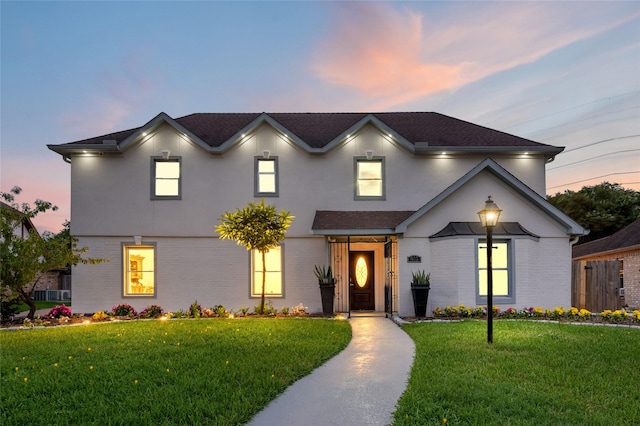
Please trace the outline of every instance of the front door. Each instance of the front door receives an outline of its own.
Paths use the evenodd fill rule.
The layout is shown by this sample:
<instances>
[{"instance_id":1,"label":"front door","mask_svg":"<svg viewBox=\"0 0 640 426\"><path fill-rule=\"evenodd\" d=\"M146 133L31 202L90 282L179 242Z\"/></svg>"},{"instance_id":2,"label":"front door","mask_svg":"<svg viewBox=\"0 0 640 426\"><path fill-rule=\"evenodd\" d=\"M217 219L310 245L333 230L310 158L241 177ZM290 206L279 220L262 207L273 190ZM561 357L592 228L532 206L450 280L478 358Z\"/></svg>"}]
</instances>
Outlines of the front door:
<instances>
[{"instance_id":1,"label":"front door","mask_svg":"<svg viewBox=\"0 0 640 426\"><path fill-rule=\"evenodd\" d=\"M351 310L375 310L374 283L374 251L358 251L356 252L350 252L350 274Z\"/></svg>"}]
</instances>

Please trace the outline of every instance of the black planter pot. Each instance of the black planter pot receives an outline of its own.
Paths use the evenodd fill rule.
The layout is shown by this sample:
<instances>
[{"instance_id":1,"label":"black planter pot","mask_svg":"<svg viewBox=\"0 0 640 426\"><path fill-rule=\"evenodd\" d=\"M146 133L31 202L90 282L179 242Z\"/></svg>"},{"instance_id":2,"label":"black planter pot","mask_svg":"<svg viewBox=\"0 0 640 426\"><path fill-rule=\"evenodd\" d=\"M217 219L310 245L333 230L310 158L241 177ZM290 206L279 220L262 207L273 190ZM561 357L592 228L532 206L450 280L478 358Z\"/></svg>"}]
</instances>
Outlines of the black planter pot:
<instances>
[{"instance_id":1,"label":"black planter pot","mask_svg":"<svg viewBox=\"0 0 640 426\"><path fill-rule=\"evenodd\" d=\"M426 285L420 285L412 283L411 288L413 298L415 315L417 317L426 317L426 309L427 305L430 286Z\"/></svg>"},{"instance_id":2,"label":"black planter pot","mask_svg":"<svg viewBox=\"0 0 640 426\"><path fill-rule=\"evenodd\" d=\"M319 283L321 295L323 313L328 315L333 314L334 310L335 285L335 284L335 279L331 283Z\"/></svg>"}]
</instances>

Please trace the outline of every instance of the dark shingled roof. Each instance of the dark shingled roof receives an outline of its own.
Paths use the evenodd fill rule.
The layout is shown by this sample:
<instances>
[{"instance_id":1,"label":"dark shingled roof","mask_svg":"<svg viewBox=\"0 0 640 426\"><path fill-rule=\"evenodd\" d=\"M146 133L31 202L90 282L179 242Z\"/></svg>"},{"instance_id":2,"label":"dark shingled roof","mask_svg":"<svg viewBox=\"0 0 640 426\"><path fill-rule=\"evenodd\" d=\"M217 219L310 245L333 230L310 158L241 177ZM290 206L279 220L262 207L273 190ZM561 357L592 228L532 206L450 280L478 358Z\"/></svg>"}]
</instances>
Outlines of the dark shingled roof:
<instances>
[{"instance_id":1,"label":"dark shingled roof","mask_svg":"<svg viewBox=\"0 0 640 426\"><path fill-rule=\"evenodd\" d=\"M411 215L415 211L316 211L312 229L315 230L327 230L340 229L344 230L357 229L392 229Z\"/></svg>"},{"instance_id":2,"label":"dark shingled roof","mask_svg":"<svg viewBox=\"0 0 640 426\"><path fill-rule=\"evenodd\" d=\"M450 222L446 227L429 238L440 238L461 235L486 235L486 229L478 222ZM527 230L517 222L499 222L493 231L493 235L525 235L537 238L540 237Z\"/></svg>"},{"instance_id":3,"label":"dark shingled roof","mask_svg":"<svg viewBox=\"0 0 640 426\"><path fill-rule=\"evenodd\" d=\"M596 240L582 244L573 247L572 252L572 258L577 258L593 254L622 249L636 246L640 246L640 218L624 228L609 236Z\"/></svg>"},{"instance_id":4,"label":"dark shingled roof","mask_svg":"<svg viewBox=\"0 0 640 426\"><path fill-rule=\"evenodd\" d=\"M374 117L413 144L426 143L431 147L553 147L434 112L383 112L370 114ZM370 113L268 113L266 114L313 148L322 148ZM261 115L261 113L194 113L174 120L211 147L218 147ZM100 144L105 140L115 140L118 144L140 129L135 128L69 143L73 144Z\"/></svg>"}]
</instances>

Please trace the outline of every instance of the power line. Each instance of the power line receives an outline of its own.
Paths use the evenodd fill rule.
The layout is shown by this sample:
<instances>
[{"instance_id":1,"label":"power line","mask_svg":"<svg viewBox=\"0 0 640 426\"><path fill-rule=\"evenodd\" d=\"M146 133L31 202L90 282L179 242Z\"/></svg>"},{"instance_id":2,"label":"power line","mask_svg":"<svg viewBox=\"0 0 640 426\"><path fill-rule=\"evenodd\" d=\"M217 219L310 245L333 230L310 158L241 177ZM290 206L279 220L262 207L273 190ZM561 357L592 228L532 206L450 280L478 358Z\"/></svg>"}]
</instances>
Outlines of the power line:
<instances>
[{"instance_id":1,"label":"power line","mask_svg":"<svg viewBox=\"0 0 640 426\"><path fill-rule=\"evenodd\" d=\"M632 138L639 137L640 135L640 134L633 134L635 135L630 135L611 138L594 142L578 147L574 148L564 151L564 153L566 153L574 151L588 147L606 142L612 141L615 140Z\"/></svg>"},{"instance_id":2,"label":"power line","mask_svg":"<svg viewBox=\"0 0 640 426\"><path fill-rule=\"evenodd\" d=\"M599 176L592 177L590 178L577 181L563 184L554 186L552 187L548 187L547 190L556 188L575 184L606 177L616 175L636 174L640 173L640 171L632 171L630 172L621 172L611 173Z\"/></svg>"},{"instance_id":3,"label":"power line","mask_svg":"<svg viewBox=\"0 0 640 426\"><path fill-rule=\"evenodd\" d=\"M630 152L640 151L640 149L632 149L628 150L623 150L607 153L593 157L592 157L585 159L550 168L547 169L547 171L550 171L564 167L589 161L596 159L599 159L606 156Z\"/></svg>"},{"instance_id":4,"label":"power line","mask_svg":"<svg viewBox=\"0 0 640 426\"><path fill-rule=\"evenodd\" d=\"M528 120L506 127L505 130L524 124L539 120L548 117L561 113L569 111L588 105L599 102L605 100L609 100L630 95L636 93L640 93L640 90L634 91L619 95L602 98L598 99L585 103L566 109L547 114L533 119Z\"/></svg>"},{"instance_id":5,"label":"power line","mask_svg":"<svg viewBox=\"0 0 640 426\"><path fill-rule=\"evenodd\" d=\"M566 122L553 126L541 129L531 131L522 135L525 136L533 135L537 133L545 132L553 129L557 129L563 127L577 124L583 122L588 122L592 121L596 118L603 117L607 115L617 114L622 112L626 112L631 110L640 109L640 106L636 106L622 110L611 111L594 116L586 117L582 119L575 120ZM620 117L598 122L598 124L604 124L608 123L612 121L617 121L626 119L630 118L634 118L634 116L630 117ZM555 138L559 136L551 136L545 139Z\"/></svg>"}]
</instances>

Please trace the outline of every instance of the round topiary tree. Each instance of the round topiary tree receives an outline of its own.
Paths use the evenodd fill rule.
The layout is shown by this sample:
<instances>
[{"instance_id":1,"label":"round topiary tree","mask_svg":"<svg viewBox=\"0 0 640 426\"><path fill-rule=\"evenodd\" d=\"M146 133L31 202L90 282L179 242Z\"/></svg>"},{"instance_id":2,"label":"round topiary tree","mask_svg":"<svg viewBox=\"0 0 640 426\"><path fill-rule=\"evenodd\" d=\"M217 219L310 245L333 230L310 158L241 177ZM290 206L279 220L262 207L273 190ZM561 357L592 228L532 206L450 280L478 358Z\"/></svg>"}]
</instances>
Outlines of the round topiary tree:
<instances>
[{"instance_id":1,"label":"round topiary tree","mask_svg":"<svg viewBox=\"0 0 640 426\"><path fill-rule=\"evenodd\" d=\"M215 226L220 239L234 240L239 245L244 246L248 251L256 250L261 254L263 267L261 300L258 313L263 314L264 310L266 278L266 268L265 255L270 249L278 247L280 242L284 240L286 231L290 226L295 216L290 215L289 211L282 210L278 213L275 205L265 205L264 199L259 203L248 203L247 207L231 212L225 212L220 219L222 224Z\"/></svg>"}]
</instances>

